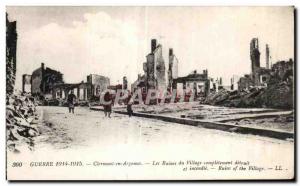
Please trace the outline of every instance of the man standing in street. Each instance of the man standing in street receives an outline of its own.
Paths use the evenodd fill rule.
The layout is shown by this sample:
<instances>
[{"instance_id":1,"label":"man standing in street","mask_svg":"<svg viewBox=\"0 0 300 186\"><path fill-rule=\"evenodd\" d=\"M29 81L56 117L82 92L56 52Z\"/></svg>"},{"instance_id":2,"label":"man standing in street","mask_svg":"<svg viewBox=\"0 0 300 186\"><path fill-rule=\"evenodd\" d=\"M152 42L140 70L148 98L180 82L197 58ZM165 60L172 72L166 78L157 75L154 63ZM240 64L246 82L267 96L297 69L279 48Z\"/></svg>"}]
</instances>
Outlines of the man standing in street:
<instances>
[{"instance_id":1,"label":"man standing in street","mask_svg":"<svg viewBox=\"0 0 300 186\"><path fill-rule=\"evenodd\" d=\"M108 90L104 95L104 99L105 103L103 104L105 116L106 118L108 115L109 119L112 111L112 105L113 103L112 96Z\"/></svg>"},{"instance_id":2,"label":"man standing in street","mask_svg":"<svg viewBox=\"0 0 300 186\"><path fill-rule=\"evenodd\" d=\"M133 113L132 106L133 102L132 98L132 94L130 92L129 95L127 99L127 112L129 117L131 117Z\"/></svg>"},{"instance_id":3,"label":"man standing in street","mask_svg":"<svg viewBox=\"0 0 300 186\"><path fill-rule=\"evenodd\" d=\"M69 111L70 114L72 112L74 115L74 109L76 100L76 96L74 95L74 91L72 90L70 94L69 94L67 99Z\"/></svg>"}]
</instances>

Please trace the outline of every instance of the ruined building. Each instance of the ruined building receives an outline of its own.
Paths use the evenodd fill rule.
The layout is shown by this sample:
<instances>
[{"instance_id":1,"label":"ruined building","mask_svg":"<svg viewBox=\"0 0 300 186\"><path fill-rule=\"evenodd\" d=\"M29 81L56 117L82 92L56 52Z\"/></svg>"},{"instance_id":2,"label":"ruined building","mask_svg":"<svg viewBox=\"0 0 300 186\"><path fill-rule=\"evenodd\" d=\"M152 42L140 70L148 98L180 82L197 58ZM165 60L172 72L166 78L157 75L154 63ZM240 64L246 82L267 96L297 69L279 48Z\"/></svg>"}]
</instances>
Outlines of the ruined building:
<instances>
[{"instance_id":1,"label":"ruined building","mask_svg":"<svg viewBox=\"0 0 300 186\"><path fill-rule=\"evenodd\" d=\"M165 62L163 58L162 51L162 45L158 44L157 46L157 40L152 38L151 43L151 51L146 57L146 62L143 63L143 69L145 74L143 75L139 75L138 79L133 83L131 87L133 92L136 88L140 88L145 92L150 89L162 90L166 90L167 86L166 81L166 77Z\"/></svg>"},{"instance_id":2,"label":"ruined building","mask_svg":"<svg viewBox=\"0 0 300 186\"><path fill-rule=\"evenodd\" d=\"M12 94L14 90L15 81L16 73L16 66L17 58L16 60L17 44L17 30L16 32L17 23L16 21L10 22L8 19L8 15L6 12L6 91L8 94Z\"/></svg>"},{"instance_id":3,"label":"ruined building","mask_svg":"<svg viewBox=\"0 0 300 186\"><path fill-rule=\"evenodd\" d=\"M212 89L211 90L215 92L217 92L221 89L225 88L230 89L230 87L227 87L229 88L223 86L222 77L215 79L211 78L210 80L212 85Z\"/></svg>"},{"instance_id":4,"label":"ruined building","mask_svg":"<svg viewBox=\"0 0 300 186\"><path fill-rule=\"evenodd\" d=\"M251 76L249 74L245 74L247 75L244 75L244 77L241 77L238 82L238 90L240 90L240 91L245 89L249 89L250 86L253 86L253 82Z\"/></svg>"},{"instance_id":5,"label":"ruined building","mask_svg":"<svg viewBox=\"0 0 300 186\"><path fill-rule=\"evenodd\" d=\"M145 73L144 75L138 74L138 77L136 81L131 84L131 91L134 92L138 89L142 89L140 90L144 93L148 92L146 90L147 85L146 87L147 81ZM145 68L145 64L147 63L144 63L144 70Z\"/></svg>"},{"instance_id":6,"label":"ruined building","mask_svg":"<svg viewBox=\"0 0 300 186\"><path fill-rule=\"evenodd\" d=\"M253 38L250 43L250 57L251 61L252 73L256 71L256 69L260 68L260 56L259 45L258 38Z\"/></svg>"},{"instance_id":7,"label":"ruined building","mask_svg":"<svg viewBox=\"0 0 300 186\"><path fill-rule=\"evenodd\" d=\"M27 92L27 93L31 92L31 83L32 85L31 79L31 75L25 74L23 74L22 79L22 92Z\"/></svg>"},{"instance_id":8,"label":"ruined building","mask_svg":"<svg viewBox=\"0 0 300 186\"><path fill-rule=\"evenodd\" d=\"M271 58L270 53L270 49L268 44L266 44L266 67L261 67L260 64L260 54L258 42L258 38L255 38L251 40L250 47L250 54L251 64L252 70L250 75L247 74L243 77L241 77L238 83L238 88L239 90L248 89L251 87L262 87L260 86L266 87L271 80L271 76L273 78L276 76L283 78L284 74L289 74L290 72L292 73L293 66L293 62L291 58L289 61L280 61L270 66L270 60Z\"/></svg>"},{"instance_id":9,"label":"ruined building","mask_svg":"<svg viewBox=\"0 0 300 186\"><path fill-rule=\"evenodd\" d=\"M169 63L167 71L168 85L166 82L166 77L165 62L163 58L162 51L162 47L159 43L158 46L156 39L151 39L151 51L146 57L146 62L143 63L144 74L138 74L138 78L131 86L131 91L134 92L138 89L141 89L143 97L145 94L146 96L149 89L154 89L162 91L168 90L170 92L174 91L176 88L176 92L179 96L182 93L191 95L195 93L195 98L200 97L204 97L208 95L210 90L210 81L207 70L203 70L203 73L199 73L195 70L187 76L182 77L178 77L178 60L172 48L169 49L169 53L168 55L169 59Z\"/></svg>"},{"instance_id":10,"label":"ruined building","mask_svg":"<svg viewBox=\"0 0 300 186\"><path fill-rule=\"evenodd\" d=\"M266 45L266 67L260 67L260 54L258 44L258 38L253 38L250 45L250 52L252 67L252 76L253 86L266 86L266 84L270 77L270 73L271 71L269 67L270 52L269 47L270 46Z\"/></svg>"},{"instance_id":11,"label":"ruined building","mask_svg":"<svg viewBox=\"0 0 300 186\"><path fill-rule=\"evenodd\" d=\"M270 46L266 45L266 67L261 67L260 64L260 58L259 43L258 38L253 38L250 43L250 51L251 69L251 73L250 75L246 75L243 77L241 77L238 83L238 89L240 90L247 89L251 86L267 86L267 82L269 81L271 71L269 66L270 60L270 52L269 47Z\"/></svg>"},{"instance_id":12,"label":"ruined building","mask_svg":"<svg viewBox=\"0 0 300 186\"><path fill-rule=\"evenodd\" d=\"M40 68L33 71L32 75L23 74L22 85L23 92L31 92L35 96L40 96L48 100L58 99L62 100L66 99L69 94L72 90L79 101L87 101L92 100L99 99L101 92L105 91L108 87L110 85L110 81L108 77L103 76L95 74L91 74L87 76L87 82L82 81L79 83L65 83L63 79L63 74L58 71L54 70L50 68L46 68L43 62ZM32 90L25 89L30 86Z\"/></svg>"},{"instance_id":13,"label":"ruined building","mask_svg":"<svg viewBox=\"0 0 300 186\"><path fill-rule=\"evenodd\" d=\"M146 67L145 71L147 82L147 89L151 89L164 90L166 89L166 81L165 74L166 76L165 69L165 63L162 54L162 45L158 44L157 46L157 40L152 38L151 43L151 53L149 53L146 57Z\"/></svg>"},{"instance_id":14,"label":"ruined building","mask_svg":"<svg viewBox=\"0 0 300 186\"><path fill-rule=\"evenodd\" d=\"M52 97L52 88L55 86L53 85L64 83L63 78L63 74L58 71L52 69L47 67L45 69L45 67L44 63L41 63L41 67L33 71L32 75L31 76L31 93L34 95L40 95L46 97Z\"/></svg>"},{"instance_id":15,"label":"ruined building","mask_svg":"<svg viewBox=\"0 0 300 186\"><path fill-rule=\"evenodd\" d=\"M51 99L58 99L65 100L70 92L71 91L73 91L75 96L77 97L78 101L87 101L90 97L87 92L91 92L91 85L88 83L81 81L83 82L77 83L58 83L53 86L51 91L52 95Z\"/></svg>"},{"instance_id":16,"label":"ruined building","mask_svg":"<svg viewBox=\"0 0 300 186\"><path fill-rule=\"evenodd\" d=\"M88 92L89 95L96 96L96 97L100 96L100 93L104 91L105 91L110 84L110 79L107 77L100 75L95 74L91 74L87 76L87 83L88 83L92 86L91 88L91 92Z\"/></svg>"},{"instance_id":17,"label":"ruined building","mask_svg":"<svg viewBox=\"0 0 300 186\"><path fill-rule=\"evenodd\" d=\"M280 80L285 81L290 77L288 76L292 76L293 78L293 66L294 64L292 59L287 60L289 61L279 61L273 65L272 66L272 73L270 73L274 76L277 76Z\"/></svg>"},{"instance_id":18,"label":"ruined building","mask_svg":"<svg viewBox=\"0 0 300 186\"><path fill-rule=\"evenodd\" d=\"M259 83L259 72L258 72L260 68L260 56L259 45L258 38L253 38L250 43L250 51L251 67L252 79L254 83L254 85L258 85Z\"/></svg>"},{"instance_id":19,"label":"ruined building","mask_svg":"<svg viewBox=\"0 0 300 186\"><path fill-rule=\"evenodd\" d=\"M178 60L175 55L174 56L173 50L171 47L169 50L169 60L168 77L168 89L171 90L173 86L173 79L179 78L178 77Z\"/></svg>"},{"instance_id":20,"label":"ruined building","mask_svg":"<svg viewBox=\"0 0 300 186\"><path fill-rule=\"evenodd\" d=\"M175 79L173 79L173 87L171 88L178 90L178 85L180 84L182 85L182 89L186 92L194 92L195 96L198 97L205 97L209 94L210 90L210 79L208 76L208 72L207 70L203 70L203 73L197 73L197 70L194 70L193 72L188 75L183 77L179 77Z\"/></svg>"},{"instance_id":21,"label":"ruined building","mask_svg":"<svg viewBox=\"0 0 300 186\"><path fill-rule=\"evenodd\" d=\"M66 99L68 94L72 91L73 91L79 102L85 102L90 101L99 100L100 96L103 91L107 90L110 84L110 81L108 77L103 76L95 74L91 74L87 76L87 82L82 81L79 83L59 83L54 86L52 90L52 94L53 98L58 99Z\"/></svg>"}]
</instances>

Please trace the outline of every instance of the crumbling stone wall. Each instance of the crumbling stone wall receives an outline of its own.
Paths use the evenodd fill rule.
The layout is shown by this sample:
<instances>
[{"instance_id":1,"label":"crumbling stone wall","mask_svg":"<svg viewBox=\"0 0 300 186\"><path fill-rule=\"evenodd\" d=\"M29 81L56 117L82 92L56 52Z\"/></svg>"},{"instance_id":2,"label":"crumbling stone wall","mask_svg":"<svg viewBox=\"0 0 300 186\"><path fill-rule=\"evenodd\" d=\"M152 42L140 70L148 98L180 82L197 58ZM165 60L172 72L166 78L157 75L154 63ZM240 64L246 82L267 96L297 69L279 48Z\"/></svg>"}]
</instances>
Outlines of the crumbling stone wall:
<instances>
[{"instance_id":1,"label":"crumbling stone wall","mask_svg":"<svg viewBox=\"0 0 300 186\"><path fill-rule=\"evenodd\" d=\"M173 85L173 79L179 78L178 77L178 60L175 55L174 56L173 50L171 47L169 50L169 60L168 77L168 88L171 89L172 89Z\"/></svg>"},{"instance_id":2,"label":"crumbling stone wall","mask_svg":"<svg viewBox=\"0 0 300 186\"><path fill-rule=\"evenodd\" d=\"M162 54L162 47L160 44L156 49L154 54L155 68L156 83L157 87L155 87L159 90L166 90L166 80L165 63Z\"/></svg>"},{"instance_id":3,"label":"crumbling stone wall","mask_svg":"<svg viewBox=\"0 0 300 186\"><path fill-rule=\"evenodd\" d=\"M10 22L8 19L8 14L6 14L6 90L8 94L12 94L14 89L16 72L16 65L17 59L16 60L17 41L17 33L16 29L17 23L16 21Z\"/></svg>"}]
</instances>

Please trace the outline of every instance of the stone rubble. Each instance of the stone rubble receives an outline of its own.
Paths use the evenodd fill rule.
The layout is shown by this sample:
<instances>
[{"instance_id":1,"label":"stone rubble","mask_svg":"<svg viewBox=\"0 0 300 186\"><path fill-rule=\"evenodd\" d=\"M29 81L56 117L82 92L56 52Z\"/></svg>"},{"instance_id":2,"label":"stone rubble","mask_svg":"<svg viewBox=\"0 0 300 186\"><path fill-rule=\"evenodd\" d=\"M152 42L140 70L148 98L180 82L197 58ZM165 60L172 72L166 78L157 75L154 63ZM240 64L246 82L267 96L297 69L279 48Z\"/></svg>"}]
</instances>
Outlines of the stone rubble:
<instances>
[{"instance_id":1,"label":"stone rubble","mask_svg":"<svg viewBox=\"0 0 300 186\"><path fill-rule=\"evenodd\" d=\"M31 151L34 145L33 141L33 137L40 135L35 124L37 124L38 117L36 113L36 109L37 103L31 95L27 94L22 94L18 95L6 95L6 121L7 125L6 126L7 146L8 150L18 153L19 149L16 147L26 145Z\"/></svg>"},{"instance_id":2,"label":"stone rubble","mask_svg":"<svg viewBox=\"0 0 300 186\"><path fill-rule=\"evenodd\" d=\"M235 90L236 91L230 91L223 89L216 92L211 92L208 96L202 103L212 105L243 108L268 108L289 109L293 109L294 105L293 104L293 86L291 82L282 81L282 82L269 85L268 87L253 87L248 90L239 91Z\"/></svg>"}]
</instances>

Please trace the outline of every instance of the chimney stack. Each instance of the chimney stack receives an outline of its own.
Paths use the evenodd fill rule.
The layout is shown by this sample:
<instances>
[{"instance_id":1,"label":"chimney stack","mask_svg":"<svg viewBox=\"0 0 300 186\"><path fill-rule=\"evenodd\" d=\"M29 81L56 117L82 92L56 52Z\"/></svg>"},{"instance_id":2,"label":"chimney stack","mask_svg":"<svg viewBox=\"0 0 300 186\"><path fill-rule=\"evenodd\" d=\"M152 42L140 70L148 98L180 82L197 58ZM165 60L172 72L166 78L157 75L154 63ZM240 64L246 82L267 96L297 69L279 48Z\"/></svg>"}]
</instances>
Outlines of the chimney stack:
<instances>
[{"instance_id":1,"label":"chimney stack","mask_svg":"<svg viewBox=\"0 0 300 186\"><path fill-rule=\"evenodd\" d=\"M270 53L268 44L266 44L266 68L269 69L270 69L269 65Z\"/></svg>"},{"instance_id":2,"label":"chimney stack","mask_svg":"<svg viewBox=\"0 0 300 186\"><path fill-rule=\"evenodd\" d=\"M151 53L153 53L155 49L156 49L157 43L156 39L152 39L151 42Z\"/></svg>"},{"instance_id":3,"label":"chimney stack","mask_svg":"<svg viewBox=\"0 0 300 186\"><path fill-rule=\"evenodd\" d=\"M259 45L258 38L253 38L250 43L250 51L251 67L251 73L254 74L256 73L257 69L261 68L260 67L260 58Z\"/></svg>"},{"instance_id":4,"label":"chimney stack","mask_svg":"<svg viewBox=\"0 0 300 186\"><path fill-rule=\"evenodd\" d=\"M172 56L173 54L173 49L171 47L169 50L169 56Z\"/></svg>"}]
</instances>

